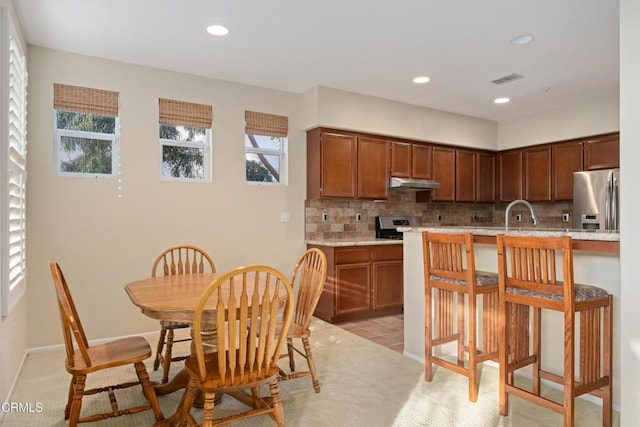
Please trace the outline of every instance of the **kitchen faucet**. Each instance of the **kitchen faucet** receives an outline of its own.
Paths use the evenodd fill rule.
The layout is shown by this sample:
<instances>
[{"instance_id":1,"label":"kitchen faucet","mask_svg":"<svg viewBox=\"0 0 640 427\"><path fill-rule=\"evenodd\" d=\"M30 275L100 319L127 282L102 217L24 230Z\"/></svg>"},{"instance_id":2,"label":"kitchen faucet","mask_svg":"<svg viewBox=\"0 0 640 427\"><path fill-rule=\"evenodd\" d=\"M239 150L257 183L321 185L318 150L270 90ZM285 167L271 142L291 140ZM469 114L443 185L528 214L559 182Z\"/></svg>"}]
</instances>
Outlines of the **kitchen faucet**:
<instances>
[{"instance_id":1,"label":"kitchen faucet","mask_svg":"<svg viewBox=\"0 0 640 427\"><path fill-rule=\"evenodd\" d=\"M531 214L532 219L532 223L535 225L540 224L534 212L533 207L528 201L520 199L511 202L507 207L505 213L505 230L508 230L509 213L512 207L516 205L521 204L525 205L529 210Z\"/></svg>"}]
</instances>

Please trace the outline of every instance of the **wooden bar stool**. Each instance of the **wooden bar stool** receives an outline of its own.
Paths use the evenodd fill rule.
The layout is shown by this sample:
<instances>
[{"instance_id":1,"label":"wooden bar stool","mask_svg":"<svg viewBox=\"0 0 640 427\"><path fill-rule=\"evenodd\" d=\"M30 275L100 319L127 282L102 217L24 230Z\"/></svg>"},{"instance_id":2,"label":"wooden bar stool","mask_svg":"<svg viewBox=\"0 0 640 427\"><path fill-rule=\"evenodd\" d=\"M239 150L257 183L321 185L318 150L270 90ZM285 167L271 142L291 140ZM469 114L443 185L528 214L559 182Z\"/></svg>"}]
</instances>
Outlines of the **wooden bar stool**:
<instances>
[{"instance_id":1,"label":"wooden bar stool","mask_svg":"<svg viewBox=\"0 0 640 427\"><path fill-rule=\"evenodd\" d=\"M501 415L508 415L508 395L512 394L564 415L564 427L574 426L575 398L588 392L603 399L603 426L611 426L612 412L612 354L612 297L606 290L593 286L574 284L572 244L570 237L550 238L497 235L497 244L500 284L499 296L500 343L500 355L499 402ZM560 375L543 370L541 343L541 309L563 312L564 348L563 371ZM561 384L564 390L563 403L558 403L541 396L541 378ZM530 392L513 384L514 371L532 364L532 388ZM575 361L576 327L577 313L579 313L579 360ZM562 272L556 270L556 255L561 261Z\"/></svg>"},{"instance_id":2,"label":"wooden bar stool","mask_svg":"<svg viewBox=\"0 0 640 427\"><path fill-rule=\"evenodd\" d=\"M472 233L458 234L450 234L423 232L423 246L425 285L425 381L432 381L432 363L469 377L469 400L473 402L477 401L478 387L477 365L487 360L497 360L498 354L498 274L475 270L473 238ZM454 362L435 355L436 347L451 342L457 342L457 360ZM478 303L477 298L482 294L482 347L478 347ZM468 325L465 335L465 317ZM466 352L468 360L464 361Z\"/></svg>"}]
</instances>

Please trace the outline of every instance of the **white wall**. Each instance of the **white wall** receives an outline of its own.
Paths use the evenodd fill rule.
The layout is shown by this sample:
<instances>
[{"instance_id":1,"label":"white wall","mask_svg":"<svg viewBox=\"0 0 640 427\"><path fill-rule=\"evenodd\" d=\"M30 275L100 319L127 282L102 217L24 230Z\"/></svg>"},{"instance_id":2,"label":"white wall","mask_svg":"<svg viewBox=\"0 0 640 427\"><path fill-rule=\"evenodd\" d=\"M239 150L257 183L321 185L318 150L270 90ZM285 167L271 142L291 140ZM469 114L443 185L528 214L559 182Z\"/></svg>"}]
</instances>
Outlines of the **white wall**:
<instances>
[{"instance_id":1,"label":"white wall","mask_svg":"<svg viewBox=\"0 0 640 427\"><path fill-rule=\"evenodd\" d=\"M498 126L498 140L497 149L501 150L557 141L618 131L619 127L619 98L616 93L604 99L595 99L588 103L583 103L574 107L558 109L550 109L538 114L516 119L500 122Z\"/></svg>"},{"instance_id":2,"label":"white wall","mask_svg":"<svg viewBox=\"0 0 640 427\"><path fill-rule=\"evenodd\" d=\"M348 130L360 131L409 139L496 150L497 122L397 102L324 87L313 88L314 93L317 98L317 118L314 124Z\"/></svg>"},{"instance_id":3,"label":"white wall","mask_svg":"<svg viewBox=\"0 0 640 427\"><path fill-rule=\"evenodd\" d=\"M621 354L615 357L621 358L622 383L621 388L621 426L626 427L636 426L640 417L640 334L638 308L640 300L640 270L637 263L640 258L640 247L637 240L640 235L640 225L637 220L637 215L640 209L640 170L637 166L640 155L640 58L637 53L640 42L640 3L636 0L621 0L620 5L621 86L620 91L621 171L623 182L631 184L621 186L621 196L624 201L621 205L621 296L619 309L621 314Z\"/></svg>"},{"instance_id":4,"label":"white wall","mask_svg":"<svg viewBox=\"0 0 640 427\"><path fill-rule=\"evenodd\" d=\"M304 217L306 136L299 129L297 116L299 98L292 94L98 59L31 46L29 50L29 127L27 229L29 284L29 346L35 347L62 343L53 286L47 264L49 258L54 258L61 264L74 296L89 339L119 336L157 330L157 322L145 318L126 296L124 287L128 282L149 276L152 262L164 248L174 244L191 243L202 247L212 255L220 272L245 264L260 263L272 265L289 275L298 257L304 249ZM53 82L118 91L120 95L120 146L121 180L57 177L53 171ZM158 178L158 97L213 105L213 181L209 183L160 182ZM289 185L285 187L246 185L245 180L244 139L244 113L245 109L289 116ZM280 212L291 212L291 223L280 223Z\"/></svg>"},{"instance_id":5,"label":"white wall","mask_svg":"<svg viewBox=\"0 0 640 427\"><path fill-rule=\"evenodd\" d=\"M27 347L27 329L28 325L27 310L27 297L25 294L16 305L8 316L0 319L0 402L4 402L8 396L11 387L14 381L15 377L14 373L17 372ZM27 48L22 33L19 21L17 17L11 0L0 0L0 6L7 7L23 47L23 51L27 53ZM0 175L0 185L4 185L2 181L4 173Z\"/></svg>"}]
</instances>

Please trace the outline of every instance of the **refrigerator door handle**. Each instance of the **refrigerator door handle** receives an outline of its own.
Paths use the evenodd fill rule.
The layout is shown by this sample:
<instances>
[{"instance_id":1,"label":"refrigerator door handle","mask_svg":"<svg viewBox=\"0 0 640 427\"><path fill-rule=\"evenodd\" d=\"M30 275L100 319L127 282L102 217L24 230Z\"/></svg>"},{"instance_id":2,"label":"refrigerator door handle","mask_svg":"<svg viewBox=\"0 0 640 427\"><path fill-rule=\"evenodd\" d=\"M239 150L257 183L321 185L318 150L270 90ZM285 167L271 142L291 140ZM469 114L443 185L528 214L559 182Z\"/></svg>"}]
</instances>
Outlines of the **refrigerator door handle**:
<instances>
[{"instance_id":1,"label":"refrigerator door handle","mask_svg":"<svg viewBox=\"0 0 640 427\"><path fill-rule=\"evenodd\" d=\"M612 225L611 229L615 230L619 230L618 222L617 218L618 218L617 212L618 196L619 186L616 178L612 177L613 190L611 197L612 200L611 205L611 219Z\"/></svg>"},{"instance_id":2,"label":"refrigerator door handle","mask_svg":"<svg viewBox=\"0 0 640 427\"><path fill-rule=\"evenodd\" d=\"M609 179L606 186L605 201L604 214L605 212L605 230L609 230L611 227L611 204L612 194L611 196L612 190L612 183Z\"/></svg>"}]
</instances>

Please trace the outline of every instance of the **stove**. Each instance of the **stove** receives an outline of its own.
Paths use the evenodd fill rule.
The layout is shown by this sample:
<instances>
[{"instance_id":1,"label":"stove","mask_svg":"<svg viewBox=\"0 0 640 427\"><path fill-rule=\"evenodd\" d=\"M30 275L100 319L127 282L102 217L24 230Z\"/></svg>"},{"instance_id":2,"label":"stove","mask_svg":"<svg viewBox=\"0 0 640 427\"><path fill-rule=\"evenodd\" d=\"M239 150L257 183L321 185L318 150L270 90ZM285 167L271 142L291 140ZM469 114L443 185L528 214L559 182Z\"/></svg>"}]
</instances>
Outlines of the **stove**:
<instances>
[{"instance_id":1,"label":"stove","mask_svg":"<svg viewBox=\"0 0 640 427\"><path fill-rule=\"evenodd\" d=\"M398 216L379 216L375 218L376 238L390 239L399 240L403 240L403 233L397 230L397 227L411 227L415 226L415 222L412 217Z\"/></svg>"}]
</instances>

